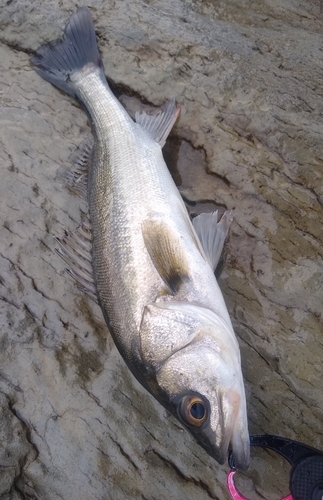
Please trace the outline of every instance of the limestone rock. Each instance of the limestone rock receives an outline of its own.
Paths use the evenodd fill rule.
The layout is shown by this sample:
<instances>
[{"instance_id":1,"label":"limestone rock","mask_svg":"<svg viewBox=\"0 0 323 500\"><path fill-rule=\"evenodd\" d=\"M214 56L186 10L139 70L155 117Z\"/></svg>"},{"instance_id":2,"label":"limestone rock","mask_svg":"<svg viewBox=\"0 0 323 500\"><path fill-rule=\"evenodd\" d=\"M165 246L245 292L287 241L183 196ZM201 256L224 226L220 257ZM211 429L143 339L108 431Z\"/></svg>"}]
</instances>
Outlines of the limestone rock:
<instances>
[{"instance_id":1,"label":"limestone rock","mask_svg":"<svg viewBox=\"0 0 323 500\"><path fill-rule=\"evenodd\" d=\"M323 265L322 258L323 183L322 17L319 0L275 2L233 1L129 0L104 2L92 0L88 4L93 14L106 73L127 107L138 106L132 97L157 106L173 94L182 108L181 117L166 148L174 177L192 213L217 206L234 210L235 216L227 246L220 283L240 342L249 409L250 431L284 435L323 449L322 340ZM228 498L225 483L226 467L219 467L133 379L113 345L98 307L82 294L63 272L63 264L54 252L54 236L77 227L87 209L85 202L69 193L56 178L56 171L89 133L86 115L73 100L40 79L29 67L29 55L41 43L60 36L75 3L70 1L11 0L1 3L0 86L1 167L0 200L1 237L0 242L0 381L1 415L0 498L49 500L188 499ZM254 450L251 470L237 479L246 497L273 499L288 493L288 465L276 455Z\"/></svg>"}]
</instances>

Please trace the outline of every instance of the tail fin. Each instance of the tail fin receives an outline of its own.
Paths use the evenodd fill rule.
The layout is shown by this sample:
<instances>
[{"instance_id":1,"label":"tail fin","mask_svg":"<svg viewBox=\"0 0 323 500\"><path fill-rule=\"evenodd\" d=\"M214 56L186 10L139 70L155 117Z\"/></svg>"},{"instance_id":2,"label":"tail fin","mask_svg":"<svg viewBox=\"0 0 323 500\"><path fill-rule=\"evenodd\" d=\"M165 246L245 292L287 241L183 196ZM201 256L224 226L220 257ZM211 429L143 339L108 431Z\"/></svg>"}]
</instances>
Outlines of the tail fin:
<instances>
[{"instance_id":1,"label":"tail fin","mask_svg":"<svg viewBox=\"0 0 323 500\"><path fill-rule=\"evenodd\" d=\"M62 39L55 40L47 44L41 45L30 59L30 63L33 68L42 78L58 87L67 93L76 97L76 90L70 80L70 75L75 71L90 63L93 64L101 69L103 80L105 78L103 66L98 49L93 21L89 9L85 7L81 7L71 16L67 25L66 25Z\"/></svg>"}]
</instances>

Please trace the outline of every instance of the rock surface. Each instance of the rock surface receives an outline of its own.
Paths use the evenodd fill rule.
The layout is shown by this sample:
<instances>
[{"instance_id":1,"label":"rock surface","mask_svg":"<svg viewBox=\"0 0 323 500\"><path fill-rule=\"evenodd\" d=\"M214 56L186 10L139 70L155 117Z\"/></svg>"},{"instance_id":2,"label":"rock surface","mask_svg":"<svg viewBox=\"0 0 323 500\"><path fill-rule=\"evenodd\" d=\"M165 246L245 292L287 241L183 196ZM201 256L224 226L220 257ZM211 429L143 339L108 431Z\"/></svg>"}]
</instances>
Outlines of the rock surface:
<instances>
[{"instance_id":1,"label":"rock surface","mask_svg":"<svg viewBox=\"0 0 323 500\"><path fill-rule=\"evenodd\" d=\"M135 98L156 105L174 94L183 111L165 151L175 178L192 212L219 206L235 210L220 283L240 341L248 401L250 431L283 435L323 449L323 362L323 233L322 229L323 211L323 10L319 0L277 2L177 0L88 1L93 15L106 72L129 109ZM87 204L70 193L55 179L57 169L90 131L85 114L74 101L39 78L28 65L29 54L43 42L59 37L71 12L77 7L73 1L10 0L1 2L0 87L1 168L0 199L1 238L0 243L0 402L0 498L45 500L144 499L149 500L228 499L225 483L226 467L219 467L133 379L112 343L99 310L62 271L63 264L55 254L53 236L78 227ZM276 499L288 492L288 465L276 455L254 450L251 470L237 479L246 497Z\"/></svg>"}]
</instances>

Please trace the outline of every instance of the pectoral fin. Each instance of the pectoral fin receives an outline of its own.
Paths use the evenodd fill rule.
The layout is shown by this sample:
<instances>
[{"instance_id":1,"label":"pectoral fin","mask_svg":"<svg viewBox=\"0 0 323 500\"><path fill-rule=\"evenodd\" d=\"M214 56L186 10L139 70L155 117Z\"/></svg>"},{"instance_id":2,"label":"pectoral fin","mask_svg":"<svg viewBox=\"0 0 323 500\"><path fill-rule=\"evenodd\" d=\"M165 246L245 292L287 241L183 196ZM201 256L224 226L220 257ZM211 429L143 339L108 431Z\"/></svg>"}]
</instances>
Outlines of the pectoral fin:
<instances>
[{"instance_id":1,"label":"pectoral fin","mask_svg":"<svg viewBox=\"0 0 323 500\"><path fill-rule=\"evenodd\" d=\"M176 232L171 229L169 225L159 220L146 220L142 226L142 231L144 242L150 257L158 273L172 293L176 293L181 285L188 279L188 267L180 237Z\"/></svg>"}]
</instances>

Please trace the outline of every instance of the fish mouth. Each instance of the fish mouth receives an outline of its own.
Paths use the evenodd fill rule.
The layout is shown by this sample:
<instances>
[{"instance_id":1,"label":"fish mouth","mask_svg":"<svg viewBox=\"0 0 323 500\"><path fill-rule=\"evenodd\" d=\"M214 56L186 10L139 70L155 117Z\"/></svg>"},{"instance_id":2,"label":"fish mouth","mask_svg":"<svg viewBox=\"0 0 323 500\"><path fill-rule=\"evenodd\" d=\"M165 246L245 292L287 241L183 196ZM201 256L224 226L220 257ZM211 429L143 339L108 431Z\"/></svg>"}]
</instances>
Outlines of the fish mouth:
<instances>
[{"instance_id":1,"label":"fish mouth","mask_svg":"<svg viewBox=\"0 0 323 500\"><path fill-rule=\"evenodd\" d=\"M244 471L248 469L250 464L250 453L249 436L247 439L243 436L232 436L230 441L228 444L228 439L224 439L220 446L210 445L211 435L211 431L209 436L208 430L204 430L203 436L198 436L198 443L207 453L221 465L223 465L229 458L229 453L233 455L234 462L234 466L236 469Z\"/></svg>"},{"instance_id":2,"label":"fish mouth","mask_svg":"<svg viewBox=\"0 0 323 500\"><path fill-rule=\"evenodd\" d=\"M223 437L221 449L226 456L228 456L228 451L230 450L234 458L235 467L240 470L247 470L250 464L250 440L248 431L248 427L246 415L246 410L244 404L244 400L239 393L233 390L231 390L222 395L222 407L224 414L227 414L227 418L224 418L223 427ZM224 411L230 407L232 411Z\"/></svg>"},{"instance_id":3,"label":"fish mouth","mask_svg":"<svg viewBox=\"0 0 323 500\"><path fill-rule=\"evenodd\" d=\"M217 423L212 425L212 418L207 427L204 428L198 437L199 444L204 448L211 457L221 464L224 464L229 457L229 452L233 455L235 467L240 470L247 470L250 464L250 441L245 409L243 400L238 392L232 390L223 392L219 398L219 405L222 411L220 413L222 418Z\"/></svg>"},{"instance_id":4,"label":"fish mouth","mask_svg":"<svg viewBox=\"0 0 323 500\"><path fill-rule=\"evenodd\" d=\"M235 446L232 446L231 451L234 461L234 466L236 469L244 471L248 469L250 465L250 453L249 440L247 444L243 443L240 443L239 447Z\"/></svg>"}]
</instances>

